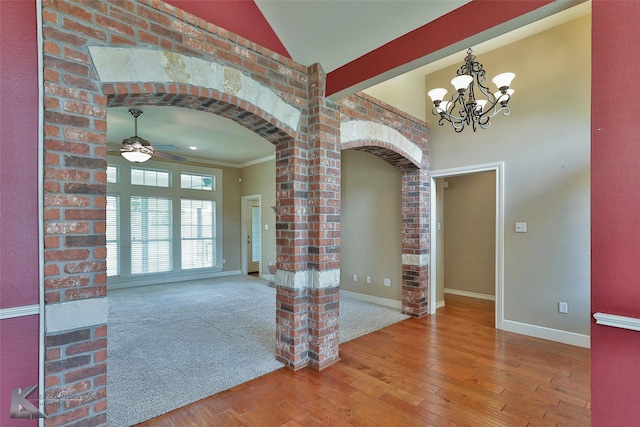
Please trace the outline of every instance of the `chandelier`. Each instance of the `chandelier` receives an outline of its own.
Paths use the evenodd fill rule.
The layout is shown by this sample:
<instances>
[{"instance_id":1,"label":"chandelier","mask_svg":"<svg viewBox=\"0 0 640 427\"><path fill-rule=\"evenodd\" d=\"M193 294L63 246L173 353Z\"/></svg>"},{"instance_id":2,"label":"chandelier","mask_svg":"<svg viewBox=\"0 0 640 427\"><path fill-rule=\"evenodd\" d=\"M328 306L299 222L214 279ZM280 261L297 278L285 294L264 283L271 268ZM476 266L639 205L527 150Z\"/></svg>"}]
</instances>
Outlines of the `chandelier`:
<instances>
[{"instance_id":1,"label":"chandelier","mask_svg":"<svg viewBox=\"0 0 640 427\"><path fill-rule=\"evenodd\" d=\"M493 93L483 84L486 80L485 71L482 64L476 61L471 48L468 48L464 63L457 72L455 77L450 81L456 90L448 101L444 100L448 89L440 88L432 89L428 93L434 104L432 114L441 116L438 123L441 127L445 121L450 122L456 132L461 132L465 127L470 125L475 133L478 126L485 129L491 125L490 119L502 111L505 116L511 114L507 104L515 90L509 88L511 81L515 77L514 73L508 72L497 75L491 80L499 90Z\"/></svg>"}]
</instances>

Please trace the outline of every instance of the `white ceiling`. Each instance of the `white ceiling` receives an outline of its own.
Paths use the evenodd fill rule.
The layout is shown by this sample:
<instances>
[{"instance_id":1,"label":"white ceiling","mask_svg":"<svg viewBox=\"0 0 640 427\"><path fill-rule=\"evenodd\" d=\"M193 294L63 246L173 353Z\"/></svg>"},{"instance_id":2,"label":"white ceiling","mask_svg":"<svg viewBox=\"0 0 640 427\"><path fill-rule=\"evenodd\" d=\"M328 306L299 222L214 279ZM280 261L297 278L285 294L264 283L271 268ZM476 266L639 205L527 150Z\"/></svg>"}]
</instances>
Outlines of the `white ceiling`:
<instances>
[{"instance_id":1,"label":"white ceiling","mask_svg":"<svg viewBox=\"0 0 640 427\"><path fill-rule=\"evenodd\" d=\"M214 159L223 165L242 167L250 163L273 157L275 153L275 147L262 137L229 119L205 112L178 107L146 106L136 106L144 113L138 119L138 135L149 142L153 146L172 145L178 148L177 150L161 150L197 161L205 161ZM107 124L108 143L120 145L123 139L134 135L134 119L128 111L130 107L116 107L108 109ZM188 147L197 147L194 151Z\"/></svg>"},{"instance_id":2,"label":"white ceiling","mask_svg":"<svg viewBox=\"0 0 640 427\"><path fill-rule=\"evenodd\" d=\"M298 0L292 1L280 0L254 0L258 7L288 51L295 60L307 66L320 62L326 74L373 50L462 6L471 0L413 0L409 1L369 0Z\"/></svg>"},{"instance_id":3,"label":"white ceiling","mask_svg":"<svg viewBox=\"0 0 640 427\"><path fill-rule=\"evenodd\" d=\"M320 62L327 73L402 35L407 33L468 2L467 0L422 0L418 1L372 0L367 1L345 0L254 0L257 5L294 60L306 65ZM138 135L154 145L173 145L179 149L171 152L195 161L212 160L225 165L242 167L274 156L274 147L261 137L230 120L208 113L176 107L141 106L143 114L138 120ZM481 46L474 43L475 54L493 49L567 21L590 11L590 2L579 6L493 39ZM134 135L134 122L126 107L108 108L107 125L109 143L120 144L124 138ZM451 57L433 61L417 71L407 70L423 75L462 59L462 55L457 51ZM381 99L404 111L412 112L392 101ZM583 0L558 0L558 3L573 4ZM395 84L402 84L403 77L395 77ZM197 150L191 151L188 146L196 146ZM406 82L413 81L407 73Z\"/></svg>"}]
</instances>

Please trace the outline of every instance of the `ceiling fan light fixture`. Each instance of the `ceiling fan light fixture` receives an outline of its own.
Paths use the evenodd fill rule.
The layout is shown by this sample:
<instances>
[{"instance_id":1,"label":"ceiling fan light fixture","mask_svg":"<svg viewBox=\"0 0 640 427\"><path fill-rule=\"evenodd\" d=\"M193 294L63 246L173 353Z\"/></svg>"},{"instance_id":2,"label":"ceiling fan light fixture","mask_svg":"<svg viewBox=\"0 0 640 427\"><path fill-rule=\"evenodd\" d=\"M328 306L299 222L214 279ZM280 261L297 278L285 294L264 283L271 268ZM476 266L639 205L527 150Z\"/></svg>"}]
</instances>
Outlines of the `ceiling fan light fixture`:
<instances>
[{"instance_id":1,"label":"ceiling fan light fixture","mask_svg":"<svg viewBox=\"0 0 640 427\"><path fill-rule=\"evenodd\" d=\"M130 162L137 163L141 163L145 162L151 158L152 156L151 154L140 151L125 151L121 153L122 158L123 157Z\"/></svg>"},{"instance_id":2,"label":"ceiling fan light fixture","mask_svg":"<svg viewBox=\"0 0 640 427\"><path fill-rule=\"evenodd\" d=\"M130 109L129 112L134 117L135 125L135 135L124 139L122 143L123 147L121 150L121 156L130 162L137 163L145 162L153 156L154 151L148 142L137 135L137 118L142 115L143 111L135 109Z\"/></svg>"}]
</instances>

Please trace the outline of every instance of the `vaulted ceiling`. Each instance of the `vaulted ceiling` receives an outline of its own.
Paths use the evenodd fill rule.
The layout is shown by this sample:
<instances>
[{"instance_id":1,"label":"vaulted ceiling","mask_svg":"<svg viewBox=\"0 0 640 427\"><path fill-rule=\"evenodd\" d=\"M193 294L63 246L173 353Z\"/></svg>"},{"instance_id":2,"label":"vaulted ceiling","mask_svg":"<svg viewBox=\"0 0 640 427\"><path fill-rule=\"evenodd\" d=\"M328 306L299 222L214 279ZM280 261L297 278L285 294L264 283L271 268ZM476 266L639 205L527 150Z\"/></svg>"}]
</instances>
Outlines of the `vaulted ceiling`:
<instances>
[{"instance_id":1,"label":"vaulted ceiling","mask_svg":"<svg viewBox=\"0 0 640 427\"><path fill-rule=\"evenodd\" d=\"M512 31L524 28L539 31L553 25L552 17L586 0L415 0L411 1L379 0L167 0L171 4L305 65L320 63L327 75L327 96L337 99L420 68L444 61L454 53L460 59L467 47L485 43L494 47L508 43ZM195 159L216 159L228 164L243 165L273 154L273 147L260 138L227 120L208 117L198 119L197 112L164 107L146 107L139 123L139 134L155 145L175 145L180 155ZM124 138L132 135L133 121L126 108L110 109L108 119L108 137L110 142L118 143ZM199 150L191 151L187 146L197 146ZM186 128L180 123L193 123ZM402 105L393 105L402 110Z\"/></svg>"}]
</instances>

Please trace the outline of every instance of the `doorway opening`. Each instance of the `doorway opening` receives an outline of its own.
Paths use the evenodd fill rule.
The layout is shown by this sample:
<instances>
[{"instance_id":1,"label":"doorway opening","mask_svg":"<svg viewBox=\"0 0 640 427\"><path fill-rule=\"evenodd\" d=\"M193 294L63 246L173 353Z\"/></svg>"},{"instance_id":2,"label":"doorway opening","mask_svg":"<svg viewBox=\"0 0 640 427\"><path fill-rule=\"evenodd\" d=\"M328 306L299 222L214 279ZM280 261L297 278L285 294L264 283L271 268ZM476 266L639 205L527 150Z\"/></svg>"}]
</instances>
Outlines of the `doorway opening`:
<instances>
[{"instance_id":1,"label":"doorway opening","mask_svg":"<svg viewBox=\"0 0 640 427\"><path fill-rule=\"evenodd\" d=\"M459 177L486 172L494 172L484 176L491 179L495 190L491 196L495 196L495 214L493 218L495 222L495 230L493 234L494 259L493 264L493 283L495 299L495 329L502 329L504 308L503 303L504 281L504 189L504 162L434 171L431 172L431 188L436 190L431 192L430 198L431 212L431 269L429 293L429 312L434 315L439 304L442 305L444 291L445 255L443 240L440 235L443 227L442 220L444 201L445 179L453 180ZM466 296L482 297L489 298L487 294L491 291L482 291L478 292L466 291ZM449 290L450 292L465 296L465 291Z\"/></svg>"},{"instance_id":2,"label":"doorway opening","mask_svg":"<svg viewBox=\"0 0 640 427\"><path fill-rule=\"evenodd\" d=\"M261 199L261 194L241 196L241 255L242 263L241 268L242 274L247 274L260 277L262 273L262 227L261 210L262 206Z\"/></svg>"}]
</instances>

